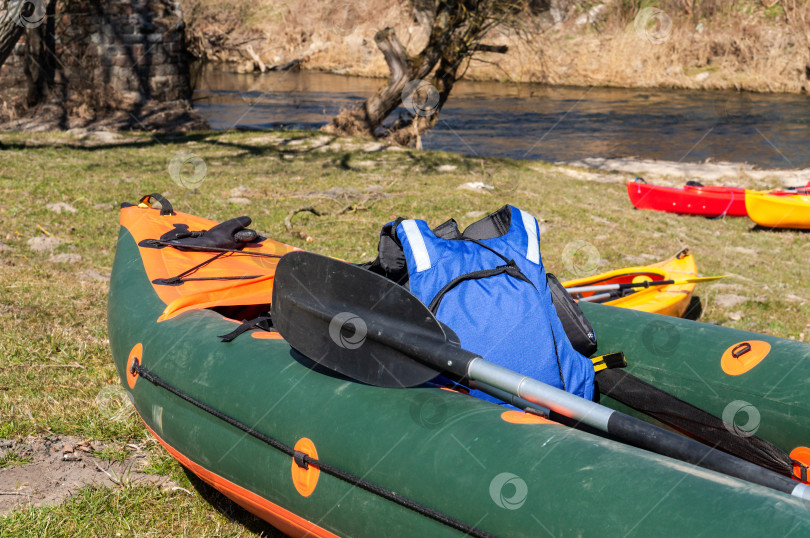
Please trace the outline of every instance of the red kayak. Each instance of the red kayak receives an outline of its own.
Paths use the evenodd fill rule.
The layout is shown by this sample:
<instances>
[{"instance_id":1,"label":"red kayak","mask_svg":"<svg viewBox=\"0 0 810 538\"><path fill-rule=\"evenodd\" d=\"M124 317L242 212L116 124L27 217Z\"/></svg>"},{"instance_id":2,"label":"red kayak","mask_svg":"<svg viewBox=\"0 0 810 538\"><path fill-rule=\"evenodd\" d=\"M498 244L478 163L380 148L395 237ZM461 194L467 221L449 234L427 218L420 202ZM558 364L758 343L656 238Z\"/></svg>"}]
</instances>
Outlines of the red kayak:
<instances>
[{"instance_id":1,"label":"red kayak","mask_svg":"<svg viewBox=\"0 0 810 538\"><path fill-rule=\"evenodd\" d=\"M708 217L731 216L747 216L745 201L746 189L736 187L718 186L705 186L699 183L691 181L681 188L676 188L649 184L641 178L637 178L627 184L628 195L635 208L670 212L678 214L695 215ZM807 186L779 191L771 191L770 194L785 195L796 194Z\"/></svg>"}]
</instances>

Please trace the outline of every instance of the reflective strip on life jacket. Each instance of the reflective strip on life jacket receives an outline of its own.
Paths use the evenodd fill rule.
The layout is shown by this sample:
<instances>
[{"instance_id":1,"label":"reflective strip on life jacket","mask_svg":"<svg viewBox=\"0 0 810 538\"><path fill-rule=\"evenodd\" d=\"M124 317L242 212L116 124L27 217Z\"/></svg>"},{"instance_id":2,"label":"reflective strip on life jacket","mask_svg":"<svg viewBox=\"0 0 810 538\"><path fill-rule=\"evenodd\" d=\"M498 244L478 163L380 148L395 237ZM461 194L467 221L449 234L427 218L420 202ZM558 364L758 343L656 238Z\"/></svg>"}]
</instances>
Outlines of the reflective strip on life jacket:
<instances>
[{"instance_id":1,"label":"reflective strip on life jacket","mask_svg":"<svg viewBox=\"0 0 810 538\"><path fill-rule=\"evenodd\" d=\"M526 212L516 208L519 213L520 213L524 228L528 237L528 242L526 256L528 260L536 264L540 264L539 239L537 233L538 226L535 218Z\"/></svg>"},{"instance_id":2,"label":"reflective strip on life jacket","mask_svg":"<svg viewBox=\"0 0 810 538\"><path fill-rule=\"evenodd\" d=\"M416 263L415 271L421 272L431 268L430 257L422 235L419 230L417 223L413 220L404 220L401 224L411 246L414 259Z\"/></svg>"}]
</instances>

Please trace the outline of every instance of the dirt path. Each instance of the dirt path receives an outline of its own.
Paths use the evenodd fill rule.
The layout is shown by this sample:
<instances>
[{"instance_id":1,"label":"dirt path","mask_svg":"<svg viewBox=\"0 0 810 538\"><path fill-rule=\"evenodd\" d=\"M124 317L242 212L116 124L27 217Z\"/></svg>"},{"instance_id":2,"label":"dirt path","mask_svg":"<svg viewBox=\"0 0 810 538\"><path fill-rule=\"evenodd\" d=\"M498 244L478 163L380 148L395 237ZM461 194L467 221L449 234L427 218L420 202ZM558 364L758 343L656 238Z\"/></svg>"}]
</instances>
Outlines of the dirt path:
<instances>
[{"instance_id":1,"label":"dirt path","mask_svg":"<svg viewBox=\"0 0 810 538\"><path fill-rule=\"evenodd\" d=\"M23 464L16 464L0 468L0 514L27 506L59 505L80 488L89 485L117 487L123 484L152 483L164 488L177 487L174 483L166 477L135 472L145 462L146 454L138 445L127 445L133 451L127 461L110 463L93 455L105 448L101 442L88 442L76 437L64 436L48 436L44 437L29 437L19 441L0 440L0 460L4 460L11 452L15 459L31 460Z\"/></svg>"},{"instance_id":2,"label":"dirt path","mask_svg":"<svg viewBox=\"0 0 810 538\"><path fill-rule=\"evenodd\" d=\"M704 181L708 184L724 184L756 189L766 183L776 183L785 187L801 186L810 182L810 169L787 169L761 170L744 163L729 163L725 162L709 163L690 163L630 158L588 158L583 160L569 163L556 163L564 167L585 168L608 172L616 172L620 175L608 176L619 182L625 180L630 176L641 176L647 179L654 179L659 183L678 186L688 179ZM563 173L569 173L564 168Z\"/></svg>"}]
</instances>

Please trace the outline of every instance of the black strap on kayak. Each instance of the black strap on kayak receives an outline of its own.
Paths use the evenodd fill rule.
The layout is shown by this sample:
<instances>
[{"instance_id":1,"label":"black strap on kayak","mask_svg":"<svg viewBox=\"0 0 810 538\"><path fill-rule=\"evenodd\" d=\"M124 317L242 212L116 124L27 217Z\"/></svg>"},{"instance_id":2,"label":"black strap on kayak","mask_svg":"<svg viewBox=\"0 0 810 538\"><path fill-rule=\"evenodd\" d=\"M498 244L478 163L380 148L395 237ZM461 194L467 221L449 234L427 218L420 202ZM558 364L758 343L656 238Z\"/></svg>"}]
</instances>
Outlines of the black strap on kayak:
<instances>
[{"instance_id":1,"label":"black strap on kayak","mask_svg":"<svg viewBox=\"0 0 810 538\"><path fill-rule=\"evenodd\" d=\"M552 273L546 272L547 281L556 313L570 342L574 349L588 358L597 351L597 342L594 330L577 303L566 289Z\"/></svg>"},{"instance_id":2,"label":"black strap on kayak","mask_svg":"<svg viewBox=\"0 0 810 538\"><path fill-rule=\"evenodd\" d=\"M242 334L252 329L257 329L269 332L277 332L273 325L270 313L265 312L250 320L243 321L241 325L233 331L227 334L218 336L225 343L232 341Z\"/></svg>"},{"instance_id":3,"label":"black strap on kayak","mask_svg":"<svg viewBox=\"0 0 810 538\"><path fill-rule=\"evenodd\" d=\"M189 281L202 281L225 280L247 280L257 278L263 275L222 276L202 277L190 277L186 276L193 273L212 262L224 256L228 252L222 252L206 260L177 275L171 277L154 279L152 283L156 285L177 286Z\"/></svg>"},{"instance_id":4,"label":"black strap on kayak","mask_svg":"<svg viewBox=\"0 0 810 538\"><path fill-rule=\"evenodd\" d=\"M195 248L194 250L212 251L217 253L212 257L172 277L154 279L152 283L156 285L178 286L189 281L237 280L248 280L260 277L265 275L216 276L208 277L187 277L191 274L212 262L223 257L227 254L237 254L249 256L276 258L281 258L282 255L264 253L222 248L206 247L208 248ZM149 248L160 248L160 246L175 246L170 242L166 242L154 239L144 239L139 244L140 247Z\"/></svg>"},{"instance_id":5,"label":"black strap on kayak","mask_svg":"<svg viewBox=\"0 0 810 538\"><path fill-rule=\"evenodd\" d=\"M135 374L152 384L162 388L197 407L278 450L292 457L297 465L304 468L313 465L325 473L372 493L429 518L474 537L481 538L494 538L494 535L477 528L378 485L367 481L337 467L330 465L312 457L231 417L171 385L149 370L141 366L137 357L133 362L129 372Z\"/></svg>"},{"instance_id":6,"label":"black strap on kayak","mask_svg":"<svg viewBox=\"0 0 810 538\"><path fill-rule=\"evenodd\" d=\"M158 202L161 206L160 213L161 216L166 216L171 215L174 213L172 204L164 197L158 193L153 193L144 196L141 198L139 204L147 206L151 206L151 200L153 199Z\"/></svg>"},{"instance_id":7,"label":"black strap on kayak","mask_svg":"<svg viewBox=\"0 0 810 538\"><path fill-rule=\"evenodd\" d=\"M628 366L623 352L615 352L591 358L596 374L597 373L605 369L622 368Z\"/></svg>"},{"instance_id":8,"label":"black strap on kayak","mask_svg":"<svg viewBox=\"0 0 810 538\"><path fill-rule=\"evenodd\" d=\"M698 441L783 475L794 476L794 464L799 466L800 473L806 477L807 468L770 442L755 435L749 435L745 432L735 433L733 425L728 424L721 419L666 392L620 369L604 369L597 371L596 377L599 389L602 394L658 420L663 423Z\"/></svg>"},{"instance_id":9,"label":"black strap on kayak","mask_svg":"<svg viewBox=\"0 0 810 538\"><path fill-rule=\"evenodd\" d=\"M259 252L247 251L237 249L208 247L196 247L193 249L185 249L188 250L222 253L231 253L258 257L279 258L284 255L278 254L272 254ZM170 241L162 241L158 239L143 239L138 245L139 247L148 248L162 248L168 246L179 246Z\"/></svg>"}]
</instances>

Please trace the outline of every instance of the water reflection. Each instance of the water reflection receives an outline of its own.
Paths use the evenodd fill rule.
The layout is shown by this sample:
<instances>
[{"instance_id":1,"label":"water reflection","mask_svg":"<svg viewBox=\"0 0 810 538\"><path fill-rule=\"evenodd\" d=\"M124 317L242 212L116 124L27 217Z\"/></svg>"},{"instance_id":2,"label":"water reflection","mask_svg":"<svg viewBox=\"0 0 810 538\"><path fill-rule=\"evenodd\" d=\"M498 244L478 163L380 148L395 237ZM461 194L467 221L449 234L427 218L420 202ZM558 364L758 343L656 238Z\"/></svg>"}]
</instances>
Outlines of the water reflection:
<instances>
[{"instance_id":1,"label":"water reflection","mask_svg":"<svg viewBox=\"0 0 810 538\"><path fill-rule=\"evenodd\" d=\"M766 95L720 92L551 87L529 84L517 85L487 82L462 82L457 84L436 128L423 137L423 147L472 154L567 162L588 157L631 157L689 162L716 161L747 162L763 168L804 168L810 166L810 98L802 95ZM381 80L312 72L241 75L208 69L199 74L193 103L215 129L244 128L319 128L342 109L359 103L385 82Z\"/></svg>"}]
</instances>

